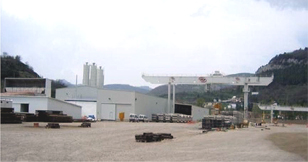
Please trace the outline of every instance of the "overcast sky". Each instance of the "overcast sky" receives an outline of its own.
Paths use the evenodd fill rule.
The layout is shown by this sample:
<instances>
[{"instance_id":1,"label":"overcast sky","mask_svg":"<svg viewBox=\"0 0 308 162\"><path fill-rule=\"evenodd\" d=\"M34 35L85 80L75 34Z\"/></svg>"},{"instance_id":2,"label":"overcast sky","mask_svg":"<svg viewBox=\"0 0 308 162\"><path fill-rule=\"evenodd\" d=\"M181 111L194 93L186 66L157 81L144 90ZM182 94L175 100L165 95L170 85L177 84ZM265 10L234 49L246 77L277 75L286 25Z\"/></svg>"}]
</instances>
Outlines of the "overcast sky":
<instances>
[{"instance_id":1,"label":"overcast sky","mask_svg":"<svg viewBox=\"0 0 308 162\"><path fill-rule=\"evenodd\" d=\"M225 74L229 74L245 72L254 73L259 67L268 63L271 58L280 53L291 51L308 46L308 0L192 0L176 0L172 1L166 0L117 0L99 1L87 0L80 1L74 0L2 0L1 9L1 52L6 52L11 55L20 55L23 62L28 62L40 76L52 79L64 79L74 84L78 74L78 83L82 83L83 66L84 62L95 63L105 69L105 84L129 84L135 86L147 85L153 87L157 86L146 82L141 78L142 73L155 74L183 74L187 75L208 74L218 70Z\"/></svg>"}]
</instances>

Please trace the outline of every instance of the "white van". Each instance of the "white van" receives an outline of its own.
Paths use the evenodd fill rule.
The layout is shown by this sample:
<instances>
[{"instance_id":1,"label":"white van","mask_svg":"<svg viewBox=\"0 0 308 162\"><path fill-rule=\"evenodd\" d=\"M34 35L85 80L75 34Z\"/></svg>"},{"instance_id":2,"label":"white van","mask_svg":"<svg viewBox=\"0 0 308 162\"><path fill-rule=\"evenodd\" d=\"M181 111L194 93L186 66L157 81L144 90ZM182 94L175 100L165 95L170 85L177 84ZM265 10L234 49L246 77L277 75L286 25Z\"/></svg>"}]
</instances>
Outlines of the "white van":
<instances>
[{"instance_id":1,"label":"white van","mask_svg":"<svg viewBox=\"0 0 308 162\"><path fill-rule=\"evenodd\" d=\"M140 123L141 121L144 122L148 122L148 119L146 115L140 114L139 117L138 121L139 119Z\"/></svg>"},{"instance_id":2,"label":"white van","mask_svg":"<svg viewBox=\"0 0 308 162\"><path fill-rule=\"evenodd\" d=\"M131 113L130 112L129 118L129 122L139 122L139 120L138 115Z\"/></svg>"}]
</instances>

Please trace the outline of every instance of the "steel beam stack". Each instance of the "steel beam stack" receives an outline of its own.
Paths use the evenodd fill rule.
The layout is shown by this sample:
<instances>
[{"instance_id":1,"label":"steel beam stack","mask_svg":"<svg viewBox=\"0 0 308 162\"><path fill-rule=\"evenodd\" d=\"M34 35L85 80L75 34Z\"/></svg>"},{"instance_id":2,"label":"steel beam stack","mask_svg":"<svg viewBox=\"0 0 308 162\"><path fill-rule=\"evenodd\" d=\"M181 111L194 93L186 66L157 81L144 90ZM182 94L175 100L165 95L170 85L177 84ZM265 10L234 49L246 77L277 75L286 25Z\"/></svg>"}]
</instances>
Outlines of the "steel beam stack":
<instances>
[{"instance_id":1,"label":"steel beam stack","mask_svg":"<svg viewBox=\"0 0 308 162\"><path fill-rule=\"evenodd\" d=\"M14 123L18 124L22 123L21 117L15 114L14 112L14 108L1 108L1 124L16 124Z\"/></svg>"},{"instance_id":2,"label":"steel beam stack","mask_svg":"<svg viewBox=\"0 0 308 162\"><path fill-rule=\"evenodd\" d=\"M58 122L69 123L73 122L73 120L71 116L68 116L61 111L39 110L36 111L37 117L37 121L44 122Z\"/></svg>"}]
</instances>

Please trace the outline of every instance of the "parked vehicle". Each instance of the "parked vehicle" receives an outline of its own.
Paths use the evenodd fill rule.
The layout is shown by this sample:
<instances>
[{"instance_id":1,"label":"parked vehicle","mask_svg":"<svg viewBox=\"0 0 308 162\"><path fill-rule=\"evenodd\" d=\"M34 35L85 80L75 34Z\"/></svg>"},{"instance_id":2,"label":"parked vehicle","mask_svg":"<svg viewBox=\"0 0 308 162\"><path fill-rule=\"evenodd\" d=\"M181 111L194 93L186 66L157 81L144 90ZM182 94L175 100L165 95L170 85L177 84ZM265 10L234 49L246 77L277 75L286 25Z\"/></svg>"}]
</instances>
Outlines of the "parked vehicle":
<instances>
[{"instance_id":1,"label":"parked vehicle","mask_svg":"<svg viewBox=\"0 0 308 162\"><path fill-rule=\"evenodd\" d=\"M148 119L146 115L141 114L140 113L139 118L140 123L141 121L144 122L148 122Z\"/></svg>"},{"instance_id":2,"label":"parked vehicle","mask_svg":"<svg viewBox=\"0 0 308 162\"><path fill-rule=\"evenodd\" d=\"M129 117L129 122L139 122L139 120L138 115L131 113Z\"/></svg>"},{"instance_id":3,"label":"parked vehicle","mask_svg":"<svg viewBox=\"0 0 308 162\"><path fill-rule=\"evenodd\" d=\"M147 116L144 117L144 122L149 122L149 120Z\"/></svg>"},{"instance_id":4,"label":"parked vehicle","mask_svg":"<svg viewBox=\"0 0 308 162\"><path fill-rule=\"evenodd\" d=\"M87 120L94 121L95 121L95 116L93 115L88 115Z\"/></svg>"}]
</instances>

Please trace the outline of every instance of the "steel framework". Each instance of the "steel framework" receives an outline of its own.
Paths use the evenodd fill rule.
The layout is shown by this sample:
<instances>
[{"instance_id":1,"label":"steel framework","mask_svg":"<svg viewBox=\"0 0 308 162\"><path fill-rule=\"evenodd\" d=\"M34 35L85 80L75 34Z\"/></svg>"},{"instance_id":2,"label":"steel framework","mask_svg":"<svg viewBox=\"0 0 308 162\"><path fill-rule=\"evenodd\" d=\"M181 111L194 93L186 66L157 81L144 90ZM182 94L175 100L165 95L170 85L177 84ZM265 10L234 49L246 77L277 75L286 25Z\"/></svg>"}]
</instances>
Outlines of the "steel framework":
<instances>
[{"instance_id":1,"label":"steel framework","mask_svg":"<svg viewBox=\"0 0 308 162\"><path fill-rule=\"evenodd\" d=\"M168 108L167 113L173 113L174 111L175 97L175 85L180 84L200 84L198 85L205 84L225 84L239 86L244 86L243 90L244 94L244 110L245 114L244 118L247 119L248 101L249 86L267 86L273 81L274 75L270 77L261 77L255 76L251 77L237 76L224 76L220 74L220 73L216 71L215 74L207 76L176 76L148 75L144 74L143 73L142 78L146 81L153 84L168 84ZM173 85L173 110L171 110L170 103L170 86Z\"/></svg>"}]
</instances>

